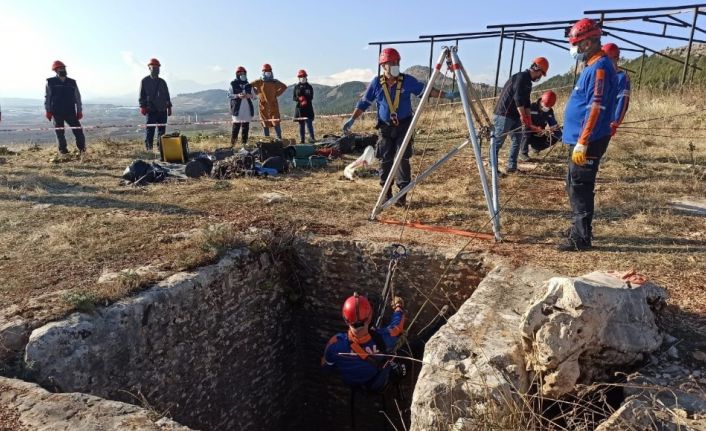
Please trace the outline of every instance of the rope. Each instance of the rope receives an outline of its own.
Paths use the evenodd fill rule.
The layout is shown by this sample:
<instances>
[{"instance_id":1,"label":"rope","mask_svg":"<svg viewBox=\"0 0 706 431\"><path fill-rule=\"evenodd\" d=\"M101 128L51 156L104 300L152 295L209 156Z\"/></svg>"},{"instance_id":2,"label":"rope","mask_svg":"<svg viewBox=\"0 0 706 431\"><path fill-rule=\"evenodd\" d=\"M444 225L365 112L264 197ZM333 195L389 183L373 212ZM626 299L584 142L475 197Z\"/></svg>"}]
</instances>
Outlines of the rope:
<instances>
[{"instance_id":1,"label":"rope","mask_svg":"<svg viewBox=\"0 0 706 431\"><path fill-rule=\"evenodd\" d=\"M439 91L430 122L432 126L432 131L434 131L436 127L436 116L440 102L442 93L448 76L448 69L444 72L441 85L441 89ZM412 197L415 187L407 193L405 209L402 217L403 223L401 226L398 241L401 242L405 230L405 226L404 222L406 222L411 207ZM414 176L416 178L418 175L425 157L428 146L431 140L431 131L426 137L420 162L419 161L417 172Z\"/></svg>"},{"instance_id":2,"label":"rope","mask_svg":"<svg viewBox=\"0 0 706 431\"><path fill-rule=\"evenodd\" d=\"M656 117L631 121L621 123L624 125L629 124L633 124L658 120L674 118L676 117L694 114L703 112L704 111L701 109L691 111L667 116Z\"/></svg>"},{"instance_id":3,"label":"rope","mask_svg":"<svg viewBox=\"0 0 706 431\"><path fill-rule=\"evenodd\" d=\"M456 261L460 255L464 252L472 242L478 239L476 238L472 238L467 241L455 255L446 265L442 274L436 284L432 288L430 292L432 292L438 288L451 267ZM510 202L521 191L519 185L501 204L498 209L498 214L500 214ZM526 173L532 173L542 165L548 157L558 145L555 145L550 147L544 156L539 161L536 166ZM406 329L410 331L421 311L429 301L427 298L420 308L420 311L410 323ZM476 231L481 232L491 223L494 218L494 216L486 220ZM523 184L530 182L521 182L520 185Z\"/></svg>"}]
</instances>

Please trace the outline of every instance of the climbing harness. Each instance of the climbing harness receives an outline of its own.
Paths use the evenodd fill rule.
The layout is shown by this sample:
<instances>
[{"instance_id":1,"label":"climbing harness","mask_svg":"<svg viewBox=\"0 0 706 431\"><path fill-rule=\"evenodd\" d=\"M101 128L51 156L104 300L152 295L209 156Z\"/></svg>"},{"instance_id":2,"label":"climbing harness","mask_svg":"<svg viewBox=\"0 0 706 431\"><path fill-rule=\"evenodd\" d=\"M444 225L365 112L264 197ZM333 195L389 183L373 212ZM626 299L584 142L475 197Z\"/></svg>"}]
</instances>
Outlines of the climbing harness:
<instances>
[{"instance_id":1,"label":"climbing harness","mask_svg":"<svg viewBox=\"0 0 706 431\"><path fill-rule=\"evenodd\" d=\"M392 282L395 271L400 260L407 257L407 250L402 244L392 244L390 247L390 261L388 265L388 269L384 286L382 292L381 302L378 307L378 311L375 323L376 328L380 327L386 306L393 297L394 299L394 287Z\"/></svg>"},{"instance_id":2,"label":"climbing harness","mask_svg":"<svg viewBox=\"0 0 706 431\"><path fill-rule=\"evenodd\" d=\"M395 126L399 126L399 121L397 115L397 110L398 110L401 97L401 93L403 77L401 73L397 78L396 88L394 101L392 100L385 76L380 76L380 84L383 90L384 95L388 106L390 110L390 117L391 123Z\"/></svg>"}]
</instances>

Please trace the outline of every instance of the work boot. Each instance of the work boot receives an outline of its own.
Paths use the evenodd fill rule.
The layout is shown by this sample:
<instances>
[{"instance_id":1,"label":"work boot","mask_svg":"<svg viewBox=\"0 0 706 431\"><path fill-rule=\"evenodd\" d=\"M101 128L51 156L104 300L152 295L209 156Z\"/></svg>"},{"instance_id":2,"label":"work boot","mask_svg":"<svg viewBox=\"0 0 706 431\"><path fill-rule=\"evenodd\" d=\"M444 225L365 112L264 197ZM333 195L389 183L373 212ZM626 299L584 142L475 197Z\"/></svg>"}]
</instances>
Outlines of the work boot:
<instances>
[{"instance_id":1,"label":"work boot","mask_svg":"<svg viewBox=\"0 0 706 431\"><path fill-rule=\"evenodd\" d=\"M311 144L317 143L316 142L315 138L311 137L313 138L309 138L308 143Z\"/></svg>"},{"instance_id":2,"label":"work boot","mask_svg":"<svg viewBox=\"0 0 706 431\"><path fill-rule=\"evenodd\" d=\"M592 245L590 241L586 241L582 239L576 239L570 236L566 240L566 241L561 243L556 247L558 251L583 251L591 249Z\"/></svg>"},{"instance_id":3,"label":"work boot","mask_svg":"<svg viewBox=\"0 0 706 431\"><path fill-rule=\"evenodd\" d=\"M70 152L66 149L59 149L59 153L62 155L70 154L68 153Z\"/></svg>"},{"instance_id":4,"label":"work boot","mask_svg":"<svg viewBox=\"0 0 706 431\"><path fill-rule=\"evenodd\" d=\"M517 167L506 167L505 172L505 174L512 174L517 172Z\"/></svg>"},{"instance_id":5,"label":"work boot","mask_svg":"<svg viewBox=\"0 0 706 431\"><path fill-rule=\"evenodd\" d=\"M523 153L519 155L519 160L523 162L527 162L530 161L530 158L528 154L525 154Z\"/></svg>"},{"instance_id":6,"label":"work boot","mask_svg":"<svg viewBox=\"0 0 706 431\"><path fill-rule=\"evenodd\" d=\"M405 207L406 205L406 194L404 194L396 201L394 205L398 207Z\"/></svg>"}]
</instances>

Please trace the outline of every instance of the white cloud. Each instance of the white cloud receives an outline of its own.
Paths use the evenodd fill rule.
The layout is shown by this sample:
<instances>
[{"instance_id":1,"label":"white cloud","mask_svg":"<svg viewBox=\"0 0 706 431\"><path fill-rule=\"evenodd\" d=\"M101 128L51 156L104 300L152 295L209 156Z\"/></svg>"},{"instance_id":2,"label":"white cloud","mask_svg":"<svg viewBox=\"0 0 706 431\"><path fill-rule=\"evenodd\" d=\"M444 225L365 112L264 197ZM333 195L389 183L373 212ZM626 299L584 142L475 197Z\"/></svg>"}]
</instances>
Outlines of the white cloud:
<instances>
[{"instance_id":1,"label":"white cloud","mask_svg":"<svg viewBox=\"0 0 706 431\"><path fill-rule=\"evenodd\" d=\"M311 77L310 81L320 84L327 85L337 85L351 81L361 81L366 82L372 79L375 73L372 69L352 68L326 76Z\"/></svg>"},{"instance_id":2,"label":"white cloud","mask_svg":"<svg viewBox=\"0 0 706 431\"><path fill-rule=\"evenodd\" d=\"M212 65L214 66L209 66L209 70L210 70L217 73L225 71L224 70L224 68L222 66L218 65Z\"/></svg>"}]
</instances>

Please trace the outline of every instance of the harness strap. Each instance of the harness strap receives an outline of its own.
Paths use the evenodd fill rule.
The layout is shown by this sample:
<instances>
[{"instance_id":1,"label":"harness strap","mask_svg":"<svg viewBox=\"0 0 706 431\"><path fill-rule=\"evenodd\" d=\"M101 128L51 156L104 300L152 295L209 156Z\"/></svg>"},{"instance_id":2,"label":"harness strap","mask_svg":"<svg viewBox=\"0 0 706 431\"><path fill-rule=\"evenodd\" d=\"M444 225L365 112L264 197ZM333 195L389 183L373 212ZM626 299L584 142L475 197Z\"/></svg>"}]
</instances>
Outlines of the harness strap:
<instances>
[{"instance_id":1,"label":"harness strap","mask_svg":"<svg viewBox=\"0 0 706 431\"><path fill-rule=\"evenodd\" d=\"M401 96L401 90L403 78L401 73L397 78L397 82L394 101L392 100L388 86L384 75L380 77L380 83L388 106L390 110L390 114L391 120L395 121L397 116L397 111L399 107Z\"/></svg>"}]
</instances>

